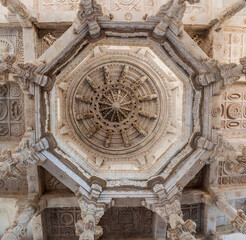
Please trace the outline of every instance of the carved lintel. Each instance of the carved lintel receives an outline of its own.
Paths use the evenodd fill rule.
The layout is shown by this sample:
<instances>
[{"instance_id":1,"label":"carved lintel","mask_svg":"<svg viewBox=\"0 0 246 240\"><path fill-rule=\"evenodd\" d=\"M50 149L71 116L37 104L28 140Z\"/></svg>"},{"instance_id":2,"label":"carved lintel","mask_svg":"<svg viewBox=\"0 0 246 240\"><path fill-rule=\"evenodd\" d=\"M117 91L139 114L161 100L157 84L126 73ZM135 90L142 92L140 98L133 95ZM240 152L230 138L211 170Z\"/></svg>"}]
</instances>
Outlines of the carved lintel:
<instances>
[{"instance_id":1,"label":"carved lintel","mask_svg":"<svg viewBox=\"0 0 246 240\"><path fill-rule=\"evenodd\" d=\"M27 230L27 226L30 221L35 214L38 208L37 204L29 203L22 209L19 209L19 210L12 225L6 229L4 234L2 238L2 240L16 240L23 239L24 236Z\"/></svg>"},{"instance_id":2,"label":"carved lintel","mask_svg":"<svg viewBox=\"0 0 246 240\"><path fill-rule=\"evenodd\" d=\"M97 18L98 16L102 16L102 9L100 5L96 3L96 0L81 0L78 13L77 14L77 18L74 23L74 32L78 34L81 30L81 28L85 22L87 24L89 32L91 37L95 38L100 36L101 28L98 23Z\"/></svg>"},{"instance_id":3,"label":"carved lintel","mask_svg":"<svg viewBox=\"0 0 246 240\"><path fill-rule=\"evenodd\" d=\"M3 75L11 74L17 79L19 79L23 90L28 90L29 94L33 95L34 94L32 90L31 91L31 86L32 84L36 84L42 87L48 88L52 85L52 80L47 76L36 73L37 69L44 65L43 63L39 64L35 62L30 62L23 64L15 64L15 59L16 61L15 55L11 54L5 54L4 56L0 57L0 74L5 74Z\"/></svg>"},{"instance_id":4,"label":"carved lintel","mask_svg":"<svg viewBox=\"0 0 246 240\"><path fill-rule=\"evenodd\" d=\"M181 34L183 30L183 26L182 21L186 7L186 3L184 2L188 1L191 4L197 3L201 1L199 0L172 0L165 4L165 5L161 6L159 13L158 12L157 17L161 17L160 21L155 28L153 32L153 35L158 38L162 38L165 34L167 30L167 28L170 28L177 36Z\"/></svg>"},{"instance_id":5,"label":"carved lintel","mask_svg":"<svg viewBox=\"0 0 246 240\"><path fill-rule=\"evenodd\" d=\"M21 25L24 27L32 27L32 23L35 19L30 13L30 12L26 6L20 1L22 0L0 0L0 2L3 6L7 7L10 12L17 14L18 17Z\"/></svg>"},{"instance_id":6,"label":"carved lintel","mask_svg":"<svg viewBox=\"0 0 246 240\"><path fill-rule=\"evenodd\" d=\"M97 239L103 234L103 230L101 226L97 226L101 218L104 214L105 209L102 207L97 206L97 204L92 203L88 203L88 202L82 199L79 200L79 204L81 211L81 217L82 219L77 222L75 226L76 228L76 236L80 236L79 240L92 240Z\"/></svg>"},{"instance_id":7,"label":"carved lintel","mask_svg":"<svg viewBox=\"0 0 246 240\"><path fill-rule=\"evenodd\" d=\"M212 83L219 82L221 83L221 89L223 89L227 86L228 86L232 84L236 81L240 79L241 76L245 76L246 72L246 57L244 57L240 59L240 64L224 64L220 63L216 60L209 59L209 60L204 61L204 65L205 65L212 70L205 73L199 74L196 78L196 83L200 86L206 86Z\"/></svg>"}]
</instances>

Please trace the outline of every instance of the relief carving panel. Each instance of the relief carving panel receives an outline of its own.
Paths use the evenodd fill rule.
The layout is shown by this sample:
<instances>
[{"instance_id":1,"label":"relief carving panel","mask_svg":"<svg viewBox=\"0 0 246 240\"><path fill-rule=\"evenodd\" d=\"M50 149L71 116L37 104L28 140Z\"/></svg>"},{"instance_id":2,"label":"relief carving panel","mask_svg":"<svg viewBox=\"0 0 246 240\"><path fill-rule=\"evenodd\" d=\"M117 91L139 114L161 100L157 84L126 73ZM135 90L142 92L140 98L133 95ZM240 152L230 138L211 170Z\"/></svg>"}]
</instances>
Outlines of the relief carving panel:
<instances>
[{"instance_id":1,"label":"relief carving panel","mask_svg":"<svg viewBox=\"0 0 246 240\"><path fill-rule=\"evenodd\" d=\"M129 237L152 237L153 235L152 223L154 214L153 212L145 208L139 208L141 207L135 208L128 207L126 208L112 208L107 211L102 218L99 225L103 227L104 233L103 237L116 237L120 236Z\"/></svg>"},{"instance_id":2,"label":"relief carving panel","mask_svg":"<svg viewBox=\"0 0 246 240\"><path fill-rule=\"evenodd\" d=\"M246 132L246 89L244 85L240 83L236 83L230 87L228 87L226 91L223 92L219 98L215 96L214 102L215 102L211 113L213 118L214 124L214 128L217 128L223 130L224 136L232 138L243 136L245 136Z\"/></svg>"},{"instance_id":3,"label":"relief carving panel","mask_svg":"<svg viewBox=\"0 0 246 240\"><path fill-rule=\"evenodd\" d=\"M40 12L57 12L70 11L74 11L78 10L79 6L79 4L80 0L39 0L39 8Z\"/></svg>"},{"instance_id":4,"label":"relief carving panel","mask_svg":"<svg viewBox=\"0 0 246 240\"><path fill-rule=\"evenodd\" d=\"M9 82L3 85L0 85L0 141L12 140L15 141L20 139L23 134L24 129L23 102L23 95L18 84L13 82Z\"/></svg>"}]
</instances>

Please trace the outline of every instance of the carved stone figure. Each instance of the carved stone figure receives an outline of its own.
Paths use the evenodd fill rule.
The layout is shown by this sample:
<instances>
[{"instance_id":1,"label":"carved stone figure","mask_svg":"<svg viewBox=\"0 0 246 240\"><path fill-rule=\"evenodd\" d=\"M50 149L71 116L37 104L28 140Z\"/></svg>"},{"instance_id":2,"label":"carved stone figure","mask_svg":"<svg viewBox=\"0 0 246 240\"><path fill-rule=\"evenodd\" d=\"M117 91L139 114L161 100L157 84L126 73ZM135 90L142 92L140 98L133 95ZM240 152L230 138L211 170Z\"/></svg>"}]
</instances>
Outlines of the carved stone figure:
<instances>
[{"instance_id":1,"label":"carved stone figure","mask_svg":"<svg viewBox=\"0 0 246 240\"><path fill-rule=\"evenodd\" d=\"M77 236L80 236L79 240L92 240L97 239L103 234L103 230L102 227L98 226L97 225L104 214L104 208L100 207L97 207L97 206L93 204L89 204L83 200L79 200L79 205L81 209L81 214L82 220L79 220L76 224L76 232Z\"/></svg>"}]
</instances>

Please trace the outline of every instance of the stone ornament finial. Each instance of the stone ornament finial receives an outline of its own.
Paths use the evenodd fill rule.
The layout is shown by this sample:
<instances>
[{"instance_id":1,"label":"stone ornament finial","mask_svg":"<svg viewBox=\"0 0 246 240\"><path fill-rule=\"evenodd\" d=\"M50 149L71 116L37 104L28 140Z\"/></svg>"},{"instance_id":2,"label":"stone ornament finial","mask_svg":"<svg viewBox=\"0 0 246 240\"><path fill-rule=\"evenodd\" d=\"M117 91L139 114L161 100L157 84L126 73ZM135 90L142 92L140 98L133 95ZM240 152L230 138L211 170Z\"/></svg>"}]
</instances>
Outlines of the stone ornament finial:
<instances>
[{"instance_id":1,"label":"stone ornament finial","mask_svg":"<svg viewBox=\"0 0 246 240\"><path fill-rule=\"evenodd\" d=\"M186 9L186 1L187 1L191 4L197 3L201 1L199 0L170 0L170 1L165 4L165 5L161 6L159 13L158 12L157 17L161 18L160 22L158 23L153 32L153 35L158 38L162 38L165 34L167 30L168 26L177 36L181 34L182 34L183 28L182 20Z\"/></svg>"},{"instance_id":2,"label":"stone ornament finial","mask_svg":"<svg viewBox=\"0 0 246 240\"><path fill-rule=\"evenodd\" d=\"M52 83L52 80L47 76L39 74L36 71L41 67L39 66L44 65L44 63L32 62L28 62L24 64L17 64L15 63L16 59L14 54L5 54L1 57L0 55L0 74L5 74L3 75L11 74L16 78L21 80L21 85L24 90L28 90L29 94L33 95L32 85L35 84L40 85L38 86L49 88Z\"/></svg>"},{"instance_id":3,"label":"stone ornament finial","mask_svg":"<svg viewBox=\"0 0 246 240\"><path fill-rule=\"evenodd\" d=\"M77 222L75 226L76 228L76 235L80 237L79 240L91 240L98 239L103 234L103 230L101 226L97 226L101 218L104 214L104 209L103 207L99 207L92 203L88 203L84 200L79 200L79 204L81 211L81 217L82 219Z\"/></svg>"}]
</instances>

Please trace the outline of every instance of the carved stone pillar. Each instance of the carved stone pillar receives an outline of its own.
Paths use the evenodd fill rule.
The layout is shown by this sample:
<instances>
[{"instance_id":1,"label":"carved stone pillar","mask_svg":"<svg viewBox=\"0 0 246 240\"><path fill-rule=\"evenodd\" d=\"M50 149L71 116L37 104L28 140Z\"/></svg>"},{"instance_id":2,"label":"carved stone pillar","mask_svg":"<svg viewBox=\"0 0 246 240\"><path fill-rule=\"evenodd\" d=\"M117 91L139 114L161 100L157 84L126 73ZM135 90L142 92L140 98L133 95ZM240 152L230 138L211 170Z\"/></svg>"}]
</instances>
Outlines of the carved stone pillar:
<instances>
[{"instance_id":1,"label":"carved stone pillar","mask_svg":"<svg viewBox=\"0 0 246 240\"><path fill-rule=\"evenodd\" d=\"M4 234L2 240L18 240L23 238L25 233L26 233L28 223L29 223L35 214L37 209L37 206L31 204L27 204L22 210L19 209L18 213L13 223L10 227L6 229Z\"/></svg>"},{"instance_id":2,"label":"carved stone pillar","mask_svg":"<svg viewBox=\"0 0 246 240\"><path fill-rule=\"evenodd\" d=\"M175 201L165 203L161 206L155 207L155 212L162 217L162 219L171 225L171 227L168 231L168 237L173 240L180 240L178 239L187 240L192 240L197 239L192 235L195 233L196 225L192 220L188 220L184 222L183 218L182 220L183 215L182 214L180 201L177 199L173 200Z\"/></svg>"},{"instance_id":3,"label":"carved stone pillar","mask_svg":"<svg viewBox=\"0 0 246 240\"><path fill-rule=\"evenodd\" d=\"M77 222L75 226L76 228L76 232L77 236L80 236L79 240L92 240L97 239L103 234L103 230L102 227L98 226L97 225L104 214L104 208L100 207L93 203L88 203L84 200L79 200L79 205L81 209L81 217L82 219Z\"/></svg>"},{"instance_id":4,"label":"carved stone pillar","mask_svg":"<svg viewBox=\"0 0 246 240\"><path fill-rule=\"evenodd\" d=\"M244 234L246 234L246 217L243 211L244 210L237 210L230 205L226 200L226 198L222 195L216 195L213 199L213 200L215 204L221 212L225 214L230 220L232 225L240 232Z\"/></svg>"}]
</instances>

